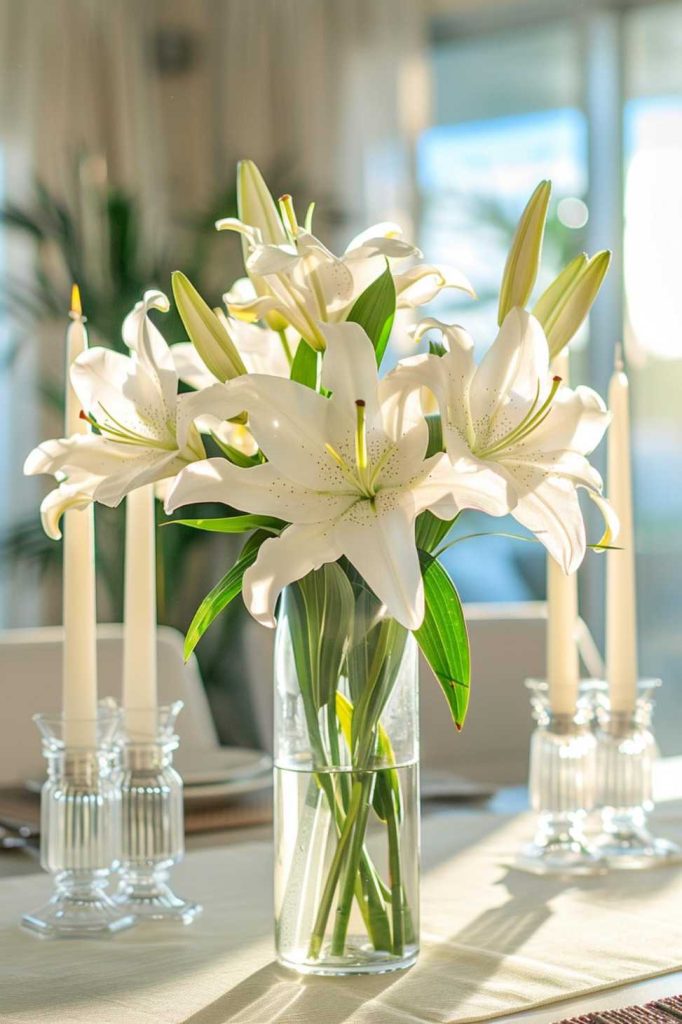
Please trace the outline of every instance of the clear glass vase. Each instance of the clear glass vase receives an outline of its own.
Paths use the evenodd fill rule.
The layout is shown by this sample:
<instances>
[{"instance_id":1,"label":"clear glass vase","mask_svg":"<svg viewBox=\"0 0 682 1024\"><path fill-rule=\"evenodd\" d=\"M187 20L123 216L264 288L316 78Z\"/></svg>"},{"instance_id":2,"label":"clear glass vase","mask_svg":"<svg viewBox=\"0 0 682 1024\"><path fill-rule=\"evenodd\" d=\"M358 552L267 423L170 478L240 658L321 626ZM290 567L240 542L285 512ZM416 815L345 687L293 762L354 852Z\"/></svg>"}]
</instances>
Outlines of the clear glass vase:
<instances>
[{"instance_id":1,"label":"clear glass vase","mask_svg":"<svg viewBox=\"0 0 682 1024\"><path fill-rule=\"evenodd\" d=\"M417 958L419 937L419 809L417 649L413 636L391 618L352 568L337 563L325 566L285 590L280 606L275 651L275 923L277 954L280 962L303 973L333 974L378 973L410 966Z\"/></svg>"},{"instance_id":2,"label":"clear glass vase","mask_svg":"<svg viewBox=\"0 0 682 1024\"><path fill-rule=\"evenodd\" d=\"M172 762L178 742L174 724L184 704L179 700L172 705L155 709L125 709L120 739L121 761L118 777L122 807L122 833L120 879L116 901L141 920L173 920L188 924L201 910L201 905L178 897L169 885L170 870L184 855L183 783Z\"/></svg>"},{"instance_id":3,"label":"clear glass vase","mask_svg":"<svg viewBox=\"0 0 682 1024\"><path fill-rule=\"evenodd\" d=\"M531 740L529 774L529 792L532 809L537 813L536 831L532 842L521 849L516 861L516 867L537 874L590 874L605 870L604 863L584 834L584 827L588 814L594 809L596 796L596 742L592 731L593 705L584 685L574 714L554 712L550 704L548 684L544 681L528 680L526 685L530 693L531 705L536 724Z\"/></svg>"},{"instance_id":4,"label":"clear glass vase","mask_svg":"<svg viewBox=\"0 0 682 1024\"><path fill-rule=\"evenodd\" d=\"M116 904L106 892L113 871L118 867L121 850L121 800L115 777L118 753L115 742L119 714L109 709L100 708L96 721L65 721L62 716L34 716L42 737L48 775L41 794L41 865L54 878L55 892L47 904L23 916L22 925L47 937L86 937L107 936L135 923L130 913ZM93 746L87 745L90 736Z\"/></svg>"},{"instance_id":5,"label":"clear glass vase","mask_svg":"<svg viewBox=\"0 0 682 1024\"><path fill-rule=\"evenodd\" d=\"M610 868L641 869L680 857L680 848L675 844L652 834L648 824L648 817L654 805L652 780L654 763L660 754L651 726L655 692L661 684L660 680L651 679L640 682L634 711L611 711L607 687L602 688L597 696L597 804L600 809L602 831L596 839L597 846Z\"/></svg>"}]
</instances>

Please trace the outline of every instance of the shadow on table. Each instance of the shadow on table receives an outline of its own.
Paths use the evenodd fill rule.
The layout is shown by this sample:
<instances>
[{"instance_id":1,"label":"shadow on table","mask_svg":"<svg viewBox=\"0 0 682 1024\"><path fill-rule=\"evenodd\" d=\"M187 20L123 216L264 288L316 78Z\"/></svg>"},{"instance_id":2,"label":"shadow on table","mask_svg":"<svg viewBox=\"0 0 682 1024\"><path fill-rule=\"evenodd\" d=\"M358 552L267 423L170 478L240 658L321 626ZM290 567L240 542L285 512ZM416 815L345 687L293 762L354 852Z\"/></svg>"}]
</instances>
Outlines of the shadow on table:
<instances>
[{"instance_id":1,"label":"shadow on table","mask_svg":"<svg viewBox=\"0 0 682 1024\"><path fill-rule=\"evenodd\" d=\"M501 907L486 911L444 942L430 945L420 954L418 971L346 977L300 977L273 962L255 973L208 1006L186 1019L182 1024L274 1024L290 1020L324 1020L325 1024L341 1024L352 1019L360 1008L377 1000L387 1023L404 1017L404 1007L423 1006L426 993L448 989L448 1011L453 1012L494 975L503 959L524 944L552 913L548 902L565 888L565 881L553 880L542 892L548 901L528 907L527 900L532 879L509 870L499 883L507 890L510 899ZM395 987L393 998L386 1003L382 997Z\"/></svg>"},{"instance_id":2,"label":"shadow on table","mask_svg":"<svg viewBox=\"0 0 682 1024\"><path fill-rule=\"evenodd\" d=\"M326 1024L343 1024L364 1004L371 1001L402 978L398 972L372 976L357 976L352 978L299 976L273 962L258 971L208 1006L185 1019L182 1024L273 1024L294 1019L304 1021L322 1021Z\"/></svg>"},{"instance_id":3,"label":"shadow on table","mask_svg":"<svg viewBox=\"0 0 682 1024\"><path fill-rule=\"evenodd\" d=\"M415 1007L415 1020L451 1019L495 976L506 958L518 951L553 914L552 900L567 889L566 878L542 878L542 898L538 899L539 878L506 867L497 883L509 896L502 905L485 911L461 929L441 941L429 944L421 953L417 969L375 976L329 977L301 977L273 962L259 970L209 1005L186 1019L182 1024L280 1024L292 1020L324 1020L325 1024L342 1024L355 1019L361 1008L374 1010L374 1018L393 1024L404 1022L406 1008ZM616 886L621 895L633 882L640 895L666 886L666 872L647 872ZM585 891L603 894L604 882L599 878L572 879L568 884Z\"/></svg>"}]
</instances>

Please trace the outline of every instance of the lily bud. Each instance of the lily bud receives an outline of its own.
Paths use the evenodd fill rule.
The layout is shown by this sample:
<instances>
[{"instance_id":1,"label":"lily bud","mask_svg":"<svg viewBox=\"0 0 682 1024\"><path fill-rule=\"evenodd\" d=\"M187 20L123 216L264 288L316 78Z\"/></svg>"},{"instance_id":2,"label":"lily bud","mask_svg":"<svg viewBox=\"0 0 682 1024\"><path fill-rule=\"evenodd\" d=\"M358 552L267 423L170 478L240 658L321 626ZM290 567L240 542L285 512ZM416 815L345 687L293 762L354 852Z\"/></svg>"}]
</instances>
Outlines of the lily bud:
<instances>
[{"instance_id":1,"label":"lily bud","mask_svg":"<svg viewBox=\"0 0 682 1024\"><path fill-rule=\"evenodd\" d=\"M567 265L541 295L533 310L533 314L540 323L547 334L556 316L562 301L584 269L589 261L586 253L581 253L572 260Z\"/></svg>"},{"instance_id":2,"label":"lily bud","mask_svg":"<svg viewBox=\"0 0 682 1024\"><path fill-rule=\"evenodd\" d=\"M551 182L544 180L537 186L526 207L518 224L506 262L501 285L498 313L498 323L502 324L508 312L515 307L524 308L531 294L537 276L540 260L547 212L551 190Z\"/></svg>"},{"instance_id":3,"label":"lily bud","mask_svg":"<svg viewBox=\"0 0 682 1024\"><path fill-rule=\"evenodd\" d=\"M257 165L252 160L243 160L238 163L237 178L237 200L239 220L260 232L260 243L268 245L289 245L289 238L283 224L276 204ZM272 330L281 331L288 326L287 321L277 312L268 312L263 319ZM259 277L253 274L248 274L258 296L266 296L270 294L267 284ZM242 241L242 250L245 265L250 253L250 242L244 235Z\"/></svg>"},{"instance_id":4,"label":"lily bud","mask_svg":"<svg viewBox=\"0 0 682 1024\"><path fill-rule=\"evenodd\" d=\"M571 262L540 298L534 312L544 329L548 342L551 358L555 357L568 343L575 334L587 316L598 294L611 260L611 253L607 250L599 252L576 269L577 259Z\"/></svg>"},{"instance_id":5,"label":"lily bud","mask_svg":"<svg viewBox=\"0 0 682 1024\"><path fill-rule=\"evenodd\" d=\"M229 380L247 373L246 368L234 344L222 323L183 273L177 271L172 274L173 294L182 320L188 335L202 360L215 377L222 382Z\"/></svg>"},{"instance_id":6,"label":"lily bud","mask_svg":"<svg viewBox=\"0 0 682 1024\"><path fill-rule=\"evenodd\" d=\"M289 240L278 211L277 206L256 164L250 160L243 160L238 163L237 178L237 199L239 219L246 224L259 229L263 244L281 245L287 244Z\"/></svg>"}]
</instances>

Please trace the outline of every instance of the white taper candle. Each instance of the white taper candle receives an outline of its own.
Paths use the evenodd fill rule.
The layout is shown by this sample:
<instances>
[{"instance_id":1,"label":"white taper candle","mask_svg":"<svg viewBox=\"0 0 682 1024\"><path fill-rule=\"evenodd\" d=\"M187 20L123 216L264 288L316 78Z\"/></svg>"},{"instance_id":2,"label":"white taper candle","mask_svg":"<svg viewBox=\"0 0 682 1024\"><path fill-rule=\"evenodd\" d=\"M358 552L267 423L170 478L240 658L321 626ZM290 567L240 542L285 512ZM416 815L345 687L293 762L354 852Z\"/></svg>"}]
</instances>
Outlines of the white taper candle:
<instances>
[{"instance_id":1,"label":"white taper candle","mask_svg":"<svg viewBox=\"0 0 682 1024\"><path fill-rule=\"evenodd\" d=\"M553 712L560 714L575 714L579 682L579 666L576 633L578 614L578 597L577 574L567 575L555 560L548 556L547 565L547 676L550 704ZM569 384L569 362L567 350L563 350L555 359L552 367L553 373L561 378L564 386Z\"/></svg>"},{"instance_id":2,"label":"white taper candle","mask_svg":"<svg viewBox=\"0 0 682 1024\"><path fill-rule=\"evenodd\" d=\"M96 741L97 681L94 524L93 505L83 510L67 510L63 523L63 695L64 741L67 746L94 746ZM78 287L73 285L70 318L66 341L65 436L89 432L90 426L81 416L81 406L70 382L69 372L72 363L88 346L87 336Z\"/></svg>"},{"instance_id":3,"label":"white taper candle","mask_svg":"<svg viewBox=\"0 0 682 1024\"><path fill-rule=\"evenodd\" d=\"M620 530L616 543L619 550L607 551L606 628L606 661L611 709L621 712L631 712L635 704L638 680L635 560L635 546L632 505L629 399L629 383L618 351L615 370L610 381L608 397L612 420L608 432L608 480L607 495L620 519Z\"/></svg>"},{"instance_id":4,"label":"white taper candle","mask_svg":"<svg viewBox=\"0 0 682 1024\"><path fill-rule=\"evenodd\" d=\"M129 493L126 504L125 601L123 703L128 733L140 741L151 739L155 733L155 714L157 706L156 593L155 519L153 483Z\"/></svg>"}]
</instances>

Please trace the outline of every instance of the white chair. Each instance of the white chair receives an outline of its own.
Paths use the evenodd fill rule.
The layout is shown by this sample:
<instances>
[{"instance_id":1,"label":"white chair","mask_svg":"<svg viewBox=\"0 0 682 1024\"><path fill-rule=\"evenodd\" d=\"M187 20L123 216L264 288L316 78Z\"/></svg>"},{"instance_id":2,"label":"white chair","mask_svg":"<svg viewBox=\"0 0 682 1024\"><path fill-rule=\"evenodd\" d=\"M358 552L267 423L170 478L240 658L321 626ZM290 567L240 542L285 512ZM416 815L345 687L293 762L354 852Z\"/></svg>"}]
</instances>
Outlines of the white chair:
<instances>
[{"instance_id":1,"label":"white chair","mask_svg":"<svg viewBox=\"0 0 682 1024\"><path fill-rule=\"evenodd\" d=\"M471 644L472 680L470 708L464 729L459 734L455 730L442 691L423 660L420 665L421 763L426 770L446 770L479 782L510 786L527 780L529 740L533 725L524 680L530 677L543 678L545 671L546 629L546 605L543 601L517 604L469 604L465 609ZM253 623L248 625L246 642L254 707L258 720L261 745L272 751L272 634ZM584 624L580 621L577 636L580 654L590 676L602 677L602 667L592 639Z\"/></svg>"},{"instance_id":2,"label":"white chair","mask_svg":"<svg viewBox=\"0 0 682 1024\"><path fill-rule=\"evenodd\" d=\"M31 778L41 778L44 772L38 732L31 718L37 712L57 712L61 703L63 627L36 628L0 632L0 785L19 783ZM168 627L159 627L157 638L159 703L165 705L181 698L186 706L177 720L181 743L178 758L178 766L195 751L219 748L218 739L195 657L184 663L182 634ZM121 698L123 628L119 623L97 626L98 696Z\"/></svg>"}]
</instances>

